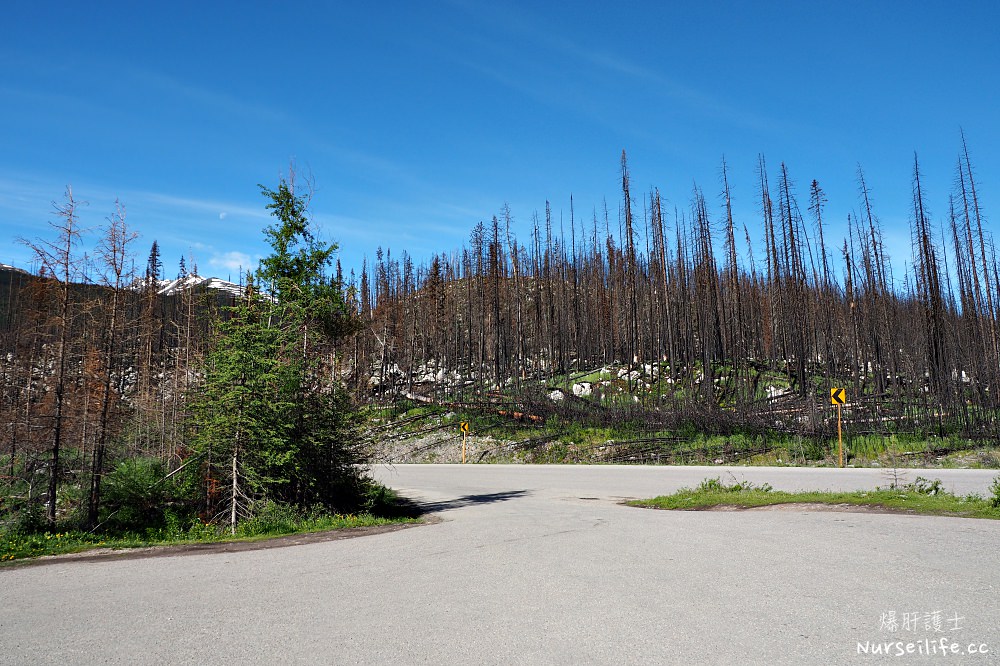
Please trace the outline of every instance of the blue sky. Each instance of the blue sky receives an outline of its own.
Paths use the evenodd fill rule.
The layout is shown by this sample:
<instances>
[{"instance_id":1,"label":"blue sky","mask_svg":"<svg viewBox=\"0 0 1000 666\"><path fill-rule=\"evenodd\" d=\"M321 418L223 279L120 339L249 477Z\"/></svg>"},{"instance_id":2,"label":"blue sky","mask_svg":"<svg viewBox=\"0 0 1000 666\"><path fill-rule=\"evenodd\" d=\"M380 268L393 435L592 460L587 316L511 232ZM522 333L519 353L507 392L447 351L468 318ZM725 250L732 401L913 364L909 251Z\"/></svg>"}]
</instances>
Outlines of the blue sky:
<instances>
[{"instance_id":1,"label":"blue sky","mask_svg":"<svg viewBox=\"0 0 1000 666\"><path fill-rule=\"evenodd\" d=\"M380 246L407 251L418 260L459 247L477 221L487 221L509 203L518 235L527 238L533 213L543 211L546 199L567 221L572 194L577 216L588 220L608 202L614 220L620 199L619 156L626 149L636 195L657 186L671 208L688 209L695 182L716 205L722 156L729 164L738 220L760 237L755 168L760 153L773 171L787 162L804 210L810 181L817 178L829 197L826 216L835 238L843 238L846 216L857 207L856 167L863 166L896 263L907 260L913 152L918 152L933 219L944 217L964 128L988 216L1000 205L1000 134L998 130L1000 43L994 32L1000 12L995 3L840 2L824 9L813 3L388 2L373 3L14 3L6 9L0 51L0 262L28 266L30 254L15 238L51 237L52 203L72 184L85 227L99 227L119 197L141 238L134 248L142 264L154 238L162 248L166 272L172 278L181 255L193 257L203 275L233 276L266 251L260 230L268 222L256 184L275 185L291 160L317 184L311 208L323 237L339 242L344 269L356 268Z\"/></svg>"}]
</instances>

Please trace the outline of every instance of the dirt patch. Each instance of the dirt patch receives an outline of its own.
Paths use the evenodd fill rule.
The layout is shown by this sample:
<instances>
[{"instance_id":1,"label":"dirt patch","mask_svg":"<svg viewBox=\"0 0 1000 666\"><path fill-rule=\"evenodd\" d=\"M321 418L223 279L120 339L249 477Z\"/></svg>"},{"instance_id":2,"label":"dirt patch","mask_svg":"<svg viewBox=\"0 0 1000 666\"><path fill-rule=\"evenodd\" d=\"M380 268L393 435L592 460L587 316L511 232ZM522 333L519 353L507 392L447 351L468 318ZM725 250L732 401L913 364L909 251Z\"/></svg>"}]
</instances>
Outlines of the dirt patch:
<instances>
[{"instance_id":1,"label":"dirt patch","mask_svg":"<svg viewBox=\"0 0 1000 666\"><path fill-rule=\"evenodd\" d=\"M81 552L48 556L11 562L6 567L38 566L74 562L83 562L142 559L205 554L219 554L288 547L362 537L388 533L439 522L439 518L428 516L418 522L343 529L290 535L258 540L169 545L124 549L99 548Z\"/></svg>"}]
</instances>

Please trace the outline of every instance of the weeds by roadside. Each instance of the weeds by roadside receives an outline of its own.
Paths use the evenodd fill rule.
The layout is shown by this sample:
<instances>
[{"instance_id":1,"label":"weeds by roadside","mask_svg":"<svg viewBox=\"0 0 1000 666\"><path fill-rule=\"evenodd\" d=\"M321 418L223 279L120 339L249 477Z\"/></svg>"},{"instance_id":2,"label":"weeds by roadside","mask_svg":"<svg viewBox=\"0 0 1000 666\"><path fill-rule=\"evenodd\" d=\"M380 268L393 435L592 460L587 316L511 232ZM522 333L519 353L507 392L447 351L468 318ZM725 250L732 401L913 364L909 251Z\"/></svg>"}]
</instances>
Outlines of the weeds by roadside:
<instances>
[{"instance_id":1,"label":"weeds by roadside","mask_svg":"<svg viewBox=\"0 0 1000 666\"><path fill-rule=\"evenodd\" d=\"M417 520L417 513L402 502L392 490L372 482L367 489L363 505L354 513L332 513L317 509L305 511L292 506L271 502L261 502L252 507L252 517L240 523L234 536L227 525L205 521L197 516L185 516L167 507L155 526L138 529L91 531L79 529L72 517L67 518L57 531L43 530L41 521L30 515L22 516L22 520L0 527L0 564L27 558L80 552L97 548L129 549L142 547L259 540L278 536L412 522Z\"/></svg>"},{"instance_id":2,"label":"weeds by roadside","mask_svg":"<svg viewBox=\"0 0 1000 666\"><path fill-rule=\"evenodd\" d=\"M255 540L285 535L385 525L403 522L413 522L415 518L397 518L376 517L369 513L341 515L302 514L289 507L272 505L265 508L254 518L241 524L235 536L231 535L225 526L208 524L196 519L186 526L173 526L145 532L108 536L77 530L52 533L33 533L13 530L0 533L0 563L27 558L80 552L97 548L128 549L140 547Z\"/></svg>"},{"instance_id":3,"label":"weeds by roadside","mask_svg":"<svg viewBox=\"0 0 1000 666\"><path fill-rule=\"evenodd\" d=\"M748 508L770 505L796 503L864 506L907 513L993 519L1000 519L1000 475L992 483L989 498L976 494L960 496L945 491L940 480L930 480L920 477L911 483L866 491L844 492L794 492L776 491L768 484L759 485L734 479L729 484L720 478L705 479L694 489L684 488L670 495L629 502L630 506L678 510L707 509L724 506Z\"/></svg>"}]
</instances>

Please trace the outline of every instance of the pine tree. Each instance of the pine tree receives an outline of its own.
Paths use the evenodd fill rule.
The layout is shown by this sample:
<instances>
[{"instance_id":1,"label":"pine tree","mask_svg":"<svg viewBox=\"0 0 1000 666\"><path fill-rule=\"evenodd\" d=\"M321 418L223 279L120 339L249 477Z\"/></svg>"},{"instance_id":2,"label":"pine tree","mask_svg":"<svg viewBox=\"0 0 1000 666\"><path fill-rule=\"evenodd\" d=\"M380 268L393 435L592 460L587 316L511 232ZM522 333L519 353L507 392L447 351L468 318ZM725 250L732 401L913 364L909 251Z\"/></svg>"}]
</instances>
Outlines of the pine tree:
<instances>
[{"instance_id":1,"label":"pine tree","mask_svg":"<svg viewBox=\"0 0 1000 666\"><path fill-rule=\"evenodd\" d=\"M222 481L229 490L227 507L232 531L240 519L251 514L256 500L270 500L306 507L344 508L354 501L359 479L354 463L358 462L351 430L353 416L343 388L333 380L333 341L351 331L352 322L339 284L325 276L337 245L319 243L312 234L306 198L295 194L293 181L282 180L277 190L260 187L277 222L264 231L274 253L263 259L255 277L248 273L245 296L217 326L217 341L205 360L205 380L193 402L194 449L215 463L205 464L203 481L210 485Z\"/></svg>"},{"instance_id":2,"label":"pine tree","mask_svg":"<svg viewBox=\"0 0 1000 666\"><path fill-rule=\"evenodd\" d=\"M147 262L145 277L148 284L153 285L162 277L162 262L160 252L157 241L155 239L152 244Z\"/></svg>"},{"instance_id":3,"label":"pine tree","mask_svg":"<svg viewBox=\"0 0 1000 666\"><path fill-rule=\"evenodd\" d=\"M209 486L219 481L228 481L230 526L233 533L239 519L249 515L251 500L256 493L266 497L276 482L267 472L276 452L283 451L286 458L293 457L287 446L288 433L281 415L294 407L280 388L295 380L290 375L291 368L281 362L279 330L267 326L266 304L255 291L252 276L248 276L245 297L230 310L230 317L218 323L216 344L207 357L203 369L206 378L192 404L196 430L194 445L196 451L205 455L207 462L204 479ZM208 506L212 512L219 507ZM217 461L218 467L213 467L212 461Z\"/></svg>"}]
</instances>

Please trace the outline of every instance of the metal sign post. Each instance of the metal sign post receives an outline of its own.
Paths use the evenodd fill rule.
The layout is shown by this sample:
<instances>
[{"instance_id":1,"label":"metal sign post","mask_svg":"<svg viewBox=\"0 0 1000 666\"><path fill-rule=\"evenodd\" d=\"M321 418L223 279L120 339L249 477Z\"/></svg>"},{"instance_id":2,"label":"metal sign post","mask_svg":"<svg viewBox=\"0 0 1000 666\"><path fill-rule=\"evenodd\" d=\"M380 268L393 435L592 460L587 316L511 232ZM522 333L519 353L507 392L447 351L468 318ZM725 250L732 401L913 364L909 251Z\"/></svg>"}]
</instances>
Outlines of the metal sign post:
<instances>
[{"instance_id":1,"label":"metal sign post","mask_svg":"<svg viewBox=\"0 0 1000 666\"><path fill-rule=\"evenodd\" d=\"M831 388L830 393L831 403L836 405L837 409L838 425L838 449L839 467L844 468L842 436L841 409L846 400L845 389L841 388Z\"/></svg>"},{"instance_id":2,"label":"metal sign post","mask_svg":"<svg viewBox=\"0 0 1000 666\"><path fill-rule=\"evenodd\" d=\"M843 453L842 436L841 413L841 404L837 404L838 424L838 441L839 463L839 467L844 468Z\"/></svg>"},{"instance_id":3,"label":"metal sign post","mask_svg":"<svg viewBox=\"0 0 1000 666\"><path fill-rule=\"evenodd\" d=\"M460 427L463 434L462 457L462 464L466 464L467 438L470 429L469 426L469 422L461 422Z\"/></svg>"}]
</instances>

